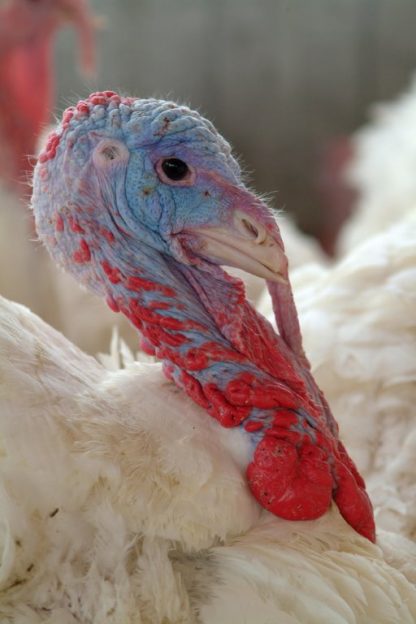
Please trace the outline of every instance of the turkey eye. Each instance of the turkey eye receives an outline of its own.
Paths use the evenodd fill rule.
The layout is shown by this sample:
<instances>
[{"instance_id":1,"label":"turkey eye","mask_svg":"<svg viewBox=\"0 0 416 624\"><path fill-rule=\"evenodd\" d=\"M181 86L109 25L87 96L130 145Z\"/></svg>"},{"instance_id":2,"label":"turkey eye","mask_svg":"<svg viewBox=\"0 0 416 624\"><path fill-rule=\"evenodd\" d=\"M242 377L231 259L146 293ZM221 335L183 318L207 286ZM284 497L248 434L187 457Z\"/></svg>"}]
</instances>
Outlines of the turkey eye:
<instances>
[{"instance_id":1,"label":"turkey eye","mask_svg":"<svg viewBox=\"0 0 416 624\"><path fill-rule=\"evenodd\" d=\"M168 178L173 181L180 181L185 179L189 172L188 165L183 161L179 159L175 158L168 158L161 163L161 167L163 171Z\"/></svg>"},{"instance_id":2,"label":"turkey eye","mask_svg":"<svg viewBox=\"0 0 416 624\"><path fill-rule=\"evenodd\" d=\"M196 174L195 169L179 158L173 157L163 158L158 161L155 166L156 172L160 180L164 183L173 186L190 186L195 183Z\"/></svg>"}]
</instances>

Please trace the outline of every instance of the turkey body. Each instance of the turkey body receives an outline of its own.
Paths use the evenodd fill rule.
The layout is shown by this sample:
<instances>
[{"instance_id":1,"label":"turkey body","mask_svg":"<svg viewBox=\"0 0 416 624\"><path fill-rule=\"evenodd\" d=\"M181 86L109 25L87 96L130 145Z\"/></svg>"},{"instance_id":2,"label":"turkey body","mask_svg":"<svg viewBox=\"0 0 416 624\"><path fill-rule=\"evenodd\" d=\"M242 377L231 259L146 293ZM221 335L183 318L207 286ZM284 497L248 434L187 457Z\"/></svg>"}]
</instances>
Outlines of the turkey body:
<instances>
[{"instance_id":1,"label":"turkey body","mask_svg":"<svg viewBox=\"0 0 416 624\"><path fill-rule=\"evenodd\" d=\"M308 522L287 522L260 509L247 488L243 469L249 449L242 431L224 429L163 376L159 364L136 364L116 372L109 372L22 306L1 299L0 351L1 521L0 613L2 622L41 623L182 623L223 624L235 621L250 623L412 623L416 616L416 591L401 573L388 564L379 547L362 538L342 519L334 507L321 519Z\"/></svg>"},{"instance_id":2,"label":"turkey body","mask_svg":"<svg viewBox=\"0 0 416 624\"><path fill-rule=\"evenodd\" d=\"M338 251L343 255L354 246L389 227L414 209L416 202L416 185L414 173L416 161L416 142L413 133L408 131L416 123L416 78L414 77L409 88L394 101L375 105L369 122L358 130L352 140L354 155L346 171L346 179L358 193L354 214L341 233Z\"/></svg>"}]
</instances>

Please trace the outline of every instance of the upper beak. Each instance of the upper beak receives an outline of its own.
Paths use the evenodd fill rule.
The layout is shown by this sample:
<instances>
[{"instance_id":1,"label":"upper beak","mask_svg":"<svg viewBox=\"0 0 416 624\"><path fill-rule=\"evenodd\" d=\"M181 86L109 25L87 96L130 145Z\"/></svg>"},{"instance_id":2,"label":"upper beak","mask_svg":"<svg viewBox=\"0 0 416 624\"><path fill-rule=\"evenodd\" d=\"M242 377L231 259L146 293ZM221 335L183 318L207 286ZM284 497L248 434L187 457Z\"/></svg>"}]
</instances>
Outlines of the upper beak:
<instances>
[{"instance_id":1,"label":"upper beak","mask_svg":"<svg viewBox=\"0 0 416 624\"><path fill-rule=\"evenodd\" d=\"M203 227L192 229L192 234L197 236L197 249L193 248L197 253L218 264L223 264L241 269L256 276L272 281L287 284L287 259L283 249L279 243L268 231L265 226L256 219L236 209L233 216L233 220L230 225L221 227Z\"/></svg>"}]
</instances>

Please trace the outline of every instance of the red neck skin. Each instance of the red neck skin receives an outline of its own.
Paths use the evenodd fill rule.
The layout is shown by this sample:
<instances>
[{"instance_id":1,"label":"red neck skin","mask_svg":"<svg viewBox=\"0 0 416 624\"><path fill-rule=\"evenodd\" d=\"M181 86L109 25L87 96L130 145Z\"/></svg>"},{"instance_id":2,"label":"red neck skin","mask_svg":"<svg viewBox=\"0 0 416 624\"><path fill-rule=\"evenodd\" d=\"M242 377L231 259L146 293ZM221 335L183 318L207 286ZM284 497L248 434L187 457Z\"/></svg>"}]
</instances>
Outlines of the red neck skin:
<instances>
[{"instance_id":1,"label":"red neck skin","mask_svg":"<svg viewBox=\"0 0 416 624\"><path fill-rule=\"evenodd\" d=\"M112 308L121 310L140 331L157 357L163 360L165 373L195 401L226 427L242 426L257 445L247 471L249 486L260 504L276 515L291 520L307 520L317 518L327 511L333 498L347 522L368 539L375 541L375 530L371 505L368 499L363 481L338 438L337 427L325 399L314 381L302 348L300 331L290 286L277 287L279 294L283 290L283 310L275 300L278 322L283 335L277 335L269 323L246 300L243 284L214 265L204 264L204 269L189 266L164 258L165 266L156 270L153 264L151 276L163 276L157 283L154 277L127 277L108 265L104 270L117 289L108 300Z\"/></svg>"}]
</instances>

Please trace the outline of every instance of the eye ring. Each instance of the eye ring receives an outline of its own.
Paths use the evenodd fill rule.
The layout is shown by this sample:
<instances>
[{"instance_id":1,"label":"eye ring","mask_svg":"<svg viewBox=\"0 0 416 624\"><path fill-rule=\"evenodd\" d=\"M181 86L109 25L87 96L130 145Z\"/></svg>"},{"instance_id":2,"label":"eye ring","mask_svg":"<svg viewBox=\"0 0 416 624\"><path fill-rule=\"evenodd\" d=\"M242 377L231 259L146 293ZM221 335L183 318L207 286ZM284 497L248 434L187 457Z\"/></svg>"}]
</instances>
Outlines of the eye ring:
<instances>
[{"instance_id":1,"label":"eye ring","mask_svg":"<svg viewBox=\"0 0 416 624\"><path fill-rule=\"evenodd\" d=\"M163 183L175 186L189 186L193 184L195 180L195 172L194 168L181 159L174 157L164 157L157 162L155 167L159 178Z\"/></svg>"}]
</instances>

